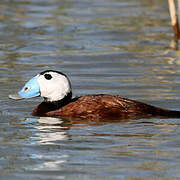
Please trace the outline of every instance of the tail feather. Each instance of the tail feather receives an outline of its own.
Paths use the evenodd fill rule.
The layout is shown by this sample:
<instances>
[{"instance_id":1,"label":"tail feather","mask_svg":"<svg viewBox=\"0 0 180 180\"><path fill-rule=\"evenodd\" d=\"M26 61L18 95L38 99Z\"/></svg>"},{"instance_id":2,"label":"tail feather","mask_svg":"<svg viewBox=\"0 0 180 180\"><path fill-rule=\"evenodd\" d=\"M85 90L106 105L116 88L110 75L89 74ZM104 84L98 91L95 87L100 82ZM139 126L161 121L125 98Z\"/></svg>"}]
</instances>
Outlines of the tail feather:
<instances>
[{"instance_id":1,"label":"tail feather","mask_svg":"<svg viewBox=\"0 0 180 180\"><path fill-rule=\"evenodd\" d=\"M157 108L155 114L153 115L167 118L180 118L180 111L173 110L169 110L165 109Z\"/></svg>"}]
</instances>

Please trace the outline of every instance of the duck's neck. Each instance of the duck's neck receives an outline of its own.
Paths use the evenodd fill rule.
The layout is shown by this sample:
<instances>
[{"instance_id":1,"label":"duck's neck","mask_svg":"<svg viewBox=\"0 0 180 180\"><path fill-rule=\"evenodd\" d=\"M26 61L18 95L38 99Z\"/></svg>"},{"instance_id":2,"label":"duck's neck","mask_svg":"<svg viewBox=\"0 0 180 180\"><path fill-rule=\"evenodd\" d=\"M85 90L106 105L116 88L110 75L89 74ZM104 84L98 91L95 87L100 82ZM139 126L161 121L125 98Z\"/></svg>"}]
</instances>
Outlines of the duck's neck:
<instances>
[{"instance_id":1,"label":"duck's neck","mask_svg":"<svg viewBox=\"0 0 180 180\"><path fill-rule=\"evenodd\" d=\"M46 103L50 105L55 108L54 110L58 109L70 103L72 99L72 92L69 92L63 99L55 101L48 101L45 99L44 98L44 103Z\"/></svg>"},{"instance_id":2,"label":"duck's neck","mask_svg":"<svg viewBox=\"0 0 180 180\"><path fill-rule=\"evenodd\" d=\"M64 106L68 104L72 101L72 92L69 92L63 99L56 101L47 101L46 99L34 109L33 114L34 115L38 116L42 116L46 115L47 112L53 111L59 109Z\"/></svg>"}]
</instances>

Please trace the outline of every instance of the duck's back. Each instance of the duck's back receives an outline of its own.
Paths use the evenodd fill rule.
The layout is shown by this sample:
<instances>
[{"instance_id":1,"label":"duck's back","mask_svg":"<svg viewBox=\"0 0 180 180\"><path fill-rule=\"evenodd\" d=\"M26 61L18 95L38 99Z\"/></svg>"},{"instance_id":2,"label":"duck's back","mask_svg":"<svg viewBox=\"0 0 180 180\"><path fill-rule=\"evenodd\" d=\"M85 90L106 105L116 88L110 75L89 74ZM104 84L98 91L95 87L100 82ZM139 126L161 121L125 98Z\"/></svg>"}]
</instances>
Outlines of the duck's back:
<instances>
[{"instance_id":1,"label":"duck's back","mask_svg":"<svg viewBox=\"0 0 180 180\"><path fill-rule=\"evenodd\" d=\"M135 119L144 117L161 116L168 116L168 113L172 112L176 112L175 111L171 111L159 108L139 102L120 97L121 96L103 95L88 95L80 97L76 100L57 110L48 112L45 114L48 116L57 116L73 118L95 119L105 119L110 118L115 119L113 118L124 119Z\"/></svg>"}]
</instances>

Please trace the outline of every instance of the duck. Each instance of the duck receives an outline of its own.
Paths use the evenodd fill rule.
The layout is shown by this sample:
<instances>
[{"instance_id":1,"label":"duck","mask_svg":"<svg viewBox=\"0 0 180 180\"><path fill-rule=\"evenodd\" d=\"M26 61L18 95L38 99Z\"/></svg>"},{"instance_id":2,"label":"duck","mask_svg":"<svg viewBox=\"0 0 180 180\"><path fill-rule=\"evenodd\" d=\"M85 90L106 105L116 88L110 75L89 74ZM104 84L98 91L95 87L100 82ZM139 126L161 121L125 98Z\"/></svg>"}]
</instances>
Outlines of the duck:
<instances>
[{"instance_id":1,"label":"duck","mask_svg":"<svg viewBox=\"0 0 180 180\"><path fill-rule=\"evenodd\" d=\"M102 94L98 94L86 95L78 97L72 97L72 90L70 81L66 74L55 70L47 70L38 74L28 81L24 86L17 94L13 94L9 95L9 98L16 100L31 98L41 96L45 100L42 102L33 110L32 115L35 116L52 117L56 117L67 118L71 120L75 119L88 120L93 120L118 119L120 120L146 118L152 117L179 118L180 116L180 111L175 111L153 106L145 103L130 99L122 97L118 95Z\"/></svg>"}]
</instances>

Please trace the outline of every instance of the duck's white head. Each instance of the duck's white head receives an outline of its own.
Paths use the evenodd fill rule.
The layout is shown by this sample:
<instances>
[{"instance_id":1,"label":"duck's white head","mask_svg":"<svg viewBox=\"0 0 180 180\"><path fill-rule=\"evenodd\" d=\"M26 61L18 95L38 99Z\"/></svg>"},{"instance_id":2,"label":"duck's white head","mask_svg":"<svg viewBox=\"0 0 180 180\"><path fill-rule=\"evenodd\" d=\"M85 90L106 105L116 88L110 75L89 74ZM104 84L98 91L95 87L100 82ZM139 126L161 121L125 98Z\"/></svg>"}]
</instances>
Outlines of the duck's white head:
<instances>
[{"instance_id":1,"label":"duck's white head","mask_svg":"<svg viewBox=\"0 0 180 180\"><path fill-rule=\"evenodd\" d=\"M23 88L15 95L10 95L8 96L12 99L19 99L30 98L40 96L44 98L45 100L50 102L62 100L65 97L70 93L71 93L71 85L69 80L66 75L60 72L52 70L48 70L40 73L27 82Z\"/></svg>"}]
</instances>

